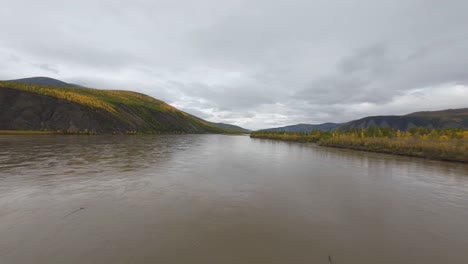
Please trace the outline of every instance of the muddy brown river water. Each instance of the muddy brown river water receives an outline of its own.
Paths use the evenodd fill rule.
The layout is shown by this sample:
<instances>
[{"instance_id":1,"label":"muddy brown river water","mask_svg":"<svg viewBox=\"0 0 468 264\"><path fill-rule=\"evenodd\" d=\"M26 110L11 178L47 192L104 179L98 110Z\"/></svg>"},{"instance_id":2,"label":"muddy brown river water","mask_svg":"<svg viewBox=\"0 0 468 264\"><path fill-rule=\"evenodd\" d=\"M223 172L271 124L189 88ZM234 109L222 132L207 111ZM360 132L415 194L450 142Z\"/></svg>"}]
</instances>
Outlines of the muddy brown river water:
<instances>
[{"instance_id":1,"label":"muddy brown river water","mask_svg":"<svg viewBox=\"0 0 468 264\"><path fill-rule=\"evenodd\" d=\"M468 264L468 164L453 163L321 147L307 144L289 143L238 136L208 135L176 135L164 136L0 136L0 263L303 263L347 264L384 263Z\"/></svg>"}]
</instances>

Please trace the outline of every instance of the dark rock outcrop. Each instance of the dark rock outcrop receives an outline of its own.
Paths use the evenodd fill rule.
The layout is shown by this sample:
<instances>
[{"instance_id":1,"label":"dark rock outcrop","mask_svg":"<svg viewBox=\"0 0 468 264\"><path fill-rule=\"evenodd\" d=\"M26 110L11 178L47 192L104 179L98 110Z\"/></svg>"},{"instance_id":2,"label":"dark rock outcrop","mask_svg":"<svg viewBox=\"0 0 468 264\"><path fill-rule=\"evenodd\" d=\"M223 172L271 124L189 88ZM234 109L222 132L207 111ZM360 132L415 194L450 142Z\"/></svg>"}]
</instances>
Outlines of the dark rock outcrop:
<instances>
[{"instance_id":1,"label":"dark rock outcrop","mask_svg":"<svg viewBox=\"0 0 468 264\"><path fill-rule=\"evenodd\" d=\"M100 109L94 109L72 102L56 98L28 92L4 88L0 90L0 130L46 130L55 131L59 130L64 131L84 131L86 130L98 132L125 132L131 130L131 127L123 123L107 112Z\"/></svg>"}]
</instances>

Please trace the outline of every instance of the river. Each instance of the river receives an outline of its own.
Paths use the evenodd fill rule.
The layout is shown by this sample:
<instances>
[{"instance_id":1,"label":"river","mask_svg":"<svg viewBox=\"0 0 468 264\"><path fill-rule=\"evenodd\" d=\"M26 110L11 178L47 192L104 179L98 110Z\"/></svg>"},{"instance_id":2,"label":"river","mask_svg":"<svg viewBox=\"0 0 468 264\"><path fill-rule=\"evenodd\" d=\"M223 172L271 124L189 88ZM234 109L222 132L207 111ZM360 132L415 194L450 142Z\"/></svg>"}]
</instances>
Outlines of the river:
<instances>
[{"instance_id":1,"label":"river","mask_svg":"<svg viewBox=\"0 0 468 264\"><path fill-rule=\"evenodd\" d=\"M250 138L246 136L200 135L142 136L0 136L0 263L294 263L355 264L376 263L438 263L468 264L468 164L463 164L321 147L309 144L291 143Z\"/></svg>"}]
</instances>

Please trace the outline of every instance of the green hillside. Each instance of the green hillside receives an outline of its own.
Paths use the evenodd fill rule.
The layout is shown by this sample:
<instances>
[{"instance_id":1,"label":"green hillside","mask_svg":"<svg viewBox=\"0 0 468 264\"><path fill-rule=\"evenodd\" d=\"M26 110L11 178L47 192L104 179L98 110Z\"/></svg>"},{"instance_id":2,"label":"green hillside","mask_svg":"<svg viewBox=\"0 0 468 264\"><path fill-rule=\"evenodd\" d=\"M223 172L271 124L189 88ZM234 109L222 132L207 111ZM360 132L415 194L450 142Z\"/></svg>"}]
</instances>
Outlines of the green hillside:
<instances>
[{"instance_id":1,"label":"green hillside","mask_svg":"<svg viewBox=\"0 0 468 264\"><path fill-rule=\"evenodd\" d=\"M68 132L93 131L97 133L205 133L222 133L226 131L206 121L196 118L161 101L146 95L130 91L104 90L75 87L63 87L29 84L16 82L0 81L0 130L43 130Z\"/></svg>"},{"instance_id":2,"label":"green hillside","mask_svg":"<svg viewBox=\"0 0 468 264\"><path fill-rule=\"evenodd\" d=\"M467 107L462 109L454 109L435 111L418 112L400 116L371 116L351 121L340 126L341 129L363 128L376 127L387 127L404 131L406 131L413 127L423 127L428 129L441 128L468 128L468 111Z\"/></svg>"}]
</instances>

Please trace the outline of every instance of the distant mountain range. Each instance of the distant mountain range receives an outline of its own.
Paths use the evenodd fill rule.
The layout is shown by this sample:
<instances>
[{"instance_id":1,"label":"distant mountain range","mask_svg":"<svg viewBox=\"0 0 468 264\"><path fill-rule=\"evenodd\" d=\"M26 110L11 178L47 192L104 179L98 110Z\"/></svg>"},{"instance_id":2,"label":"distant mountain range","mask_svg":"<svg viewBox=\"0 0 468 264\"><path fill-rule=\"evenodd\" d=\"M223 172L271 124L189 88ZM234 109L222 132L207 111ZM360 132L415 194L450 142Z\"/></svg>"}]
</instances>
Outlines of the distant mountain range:
<instances>
[{"instance_id":1,"label":"distant mountain range","mask_svg":"<svg viewBox=\"0 0 468 264\"><path fill-rule=\"evenodd\" d=\"M250 133L251 131L251 130L243 128L239 126L229 124L221 123L210 123L212 124L227 131L237 133Z\"/></svg>"},{"instance_id":2,"label":"distant mountain range","mask_svg":"<svg viewBox=\"0 0 468 264\"><path fill-rule=\"evenodd\" d=\"M143 94L129 91L103 90L87 88L46 77L34 77L30 78L7 81L0 81L0 130L43 130L68 132L73 133L87 131L92 131L103 134L108 133L126 133L130 132L147 133L244 133L248 130L232 125L217 123L212 123L184 112L169 105L164 102Z\"/></svg>"},{"instance_id":3,"label":"distant mountain range","mask_svg":"<svg viewBox=\"0 0 468 264\"><path fill-rule=\"evenodd\" d=\"M263 129L260 131L275 132L309 132L314 130L331 131L339 127L342 124L336 123L324 123L322 124L300 124L281 127L275 128Z\"/></svg>"},{"instance_id":4,"label":"distant mountain range","mask_svg":"<svg viewBox=\"0 0 468 264\"><path fill-rule=\"evenodd\" d=\"M413 127L424 127L429 129L438 128L452 128L461 127L468 128L468 108L464 108L460 109L452 109L437 111L433 111L417 112L405 115L371 116L344 123L328 123L312 125L308 124L301 124L275 128L263 129L261 131L294 132L309 132L313 130L331 131L337 129L363 128L376 127L388 127L405 131Z\"/></svg>"}]
</instances>

